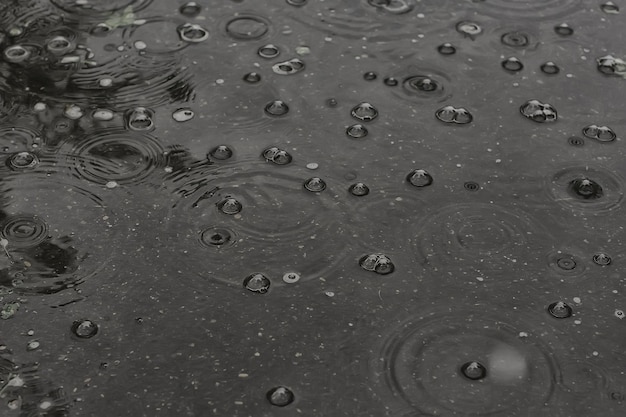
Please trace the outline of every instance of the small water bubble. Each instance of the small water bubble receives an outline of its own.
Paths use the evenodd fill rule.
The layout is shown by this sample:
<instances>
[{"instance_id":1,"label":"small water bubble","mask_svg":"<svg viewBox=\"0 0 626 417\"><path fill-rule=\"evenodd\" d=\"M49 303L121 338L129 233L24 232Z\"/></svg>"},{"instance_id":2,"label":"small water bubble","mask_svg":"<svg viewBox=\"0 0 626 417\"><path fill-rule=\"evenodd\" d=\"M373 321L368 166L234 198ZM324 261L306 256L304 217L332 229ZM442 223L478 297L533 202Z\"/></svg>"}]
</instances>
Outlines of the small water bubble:
<instances>
[{"instance_id":1,"label":"small water bubble","mask_svg":"<svg viewBox=\"0 0 626 417\"><path fill-rule=\"evenodd\" d=\"M460 368L462 375L471 380L480 380L485 378L487 374L487 371L484 365L479 362L475 361L471 361L464 364Z\"/></svg>"},{"instance_id":2,"label":"small water bubble","mask_svg":"<svg viewBox=\"0 0 626 417\"><path fill-rule=\"evenodd\" d=\"M172 116L175 121L180 122L185 122L190 120L194 117L194 113L191 109L187 108L181 108L173 112Z\"/></svg>"},{"instance_id":3,"label":"small water bubble","mask_svg":"<svg viewBox=\"0 0 626 417\"><path fill-rule=\"evenodd\" d=\"M80 119L83 115L83 111L81 107L77 105L74 104L70 104L65 106L63 114L66 117L71 120L76 120Z\"/></svg>"},{"instance_id":4,"label":"small water bubble","mask_svg":"<svg viewBox=\"0 0 626 417\"><path fill-rule=\"evenodd\" d=\"M209 32L201 26L197 24L186 23L178 27L178 31L179 35L182 40L187 42L194 43L201 42L209 38Z\"/></svg>"},{"instance_id":5,"label":"small water bubble","mask_svg":"<svg viewBox=\"0 0 626 417\"><path fill-rule=\"evenodd\" d=\"M200 12L201 10L201 6L197 3L194 1L190 1L180 6L179 10L180 14L181 14L187 17L193 17L197 16Z\"/></svg>"},{"instance_id":6,"label":"small water bubble","mask_svg":"<svg viewBox=\"0 0 626 417\"><path fill-rule=\"evenodd\" d=\"M391 260L387 255L381 254L371 254L363 256L359 259L359 264L364 270L374 272L381 275L386 275L391 273L394 271L395 267Z\"/></svg>"},{"instance_id":7,"label":"small water bubble","mask_svg":"<svg viewBox=\"0 0 626 417\"><path fill-rule=\"evenodd\" d=\"M469 191L476 191L480 189L480 185L477 183L473 181L468 181L464 183L464 188Z\"/></svg>"},{"instance_id":8,"label":"small water bubble","mask_svg":"<svg viewBox=\"0 0 626 417\"><path fill-rule=\"evenodd\" d=\"M307 2L309 0L286 0L286 3L293 6L298 7L304 6Z\"/></svg>"},{"instance_id":9,"label":"small water bubble","mask_svg":"<svg viewBox=\"0 0 626 417\"><path fill-rule=\"evenodd\" d=\"M368 186L365 184L361 182L356 182L358 183L352 184L349 188L349 192L353 195L359 197L368 195L370 191Z\"/></svg>"},{"instance_id":10,"label":"small water bubble","mask_svg":"<svg viewBox=\"0 0 626 417\"><path fill-rule=\"evenodd\" d=\"M5 49L4 52L5 59L9 62L13 63L17 63L22 62L26 60L30 57L31 53L29 50L20 45L14 45Z\"/></svg>"},{"instance_id":11,"label":"small water bubble","mask_svg":"<svg viewBox=\"0 0 626 417\"><path fill-rule=\"evenodd\" d=\"M26 348L27 351L32 351L38 349L41 345L39 341L35 340L28 342Z\"/></svg>"},{"instance_id":12,"label":"small water bubble","mask_svg":"<svg viewBox=\"0 0 626 417\"><path fill-rule=\"evenodd\" d=\"M544 63L540 66L541 71L546 74L550 75L554 75L559 73L560 72L560 68L553 62L549 61Z\"/></svg>"},{"instance_id":13,"label":"small water bubble","mask_svg":"<svg viewBox=\"0 0 626 417\"><path fill-rule=\"evenodd\" d=\"M298 282L300 279L301 278L299 274L295 272L288 272L284 274L282 278L284 282L290 284Z\"/></svg>"},{"instance_id":14,"label":"small water bubble","mask_svg":"<svg viewBox=\"0 0 626 417\"><path fill-rule=\"evenodd\" d=\"M520 111L522 115L529 119L539 123L552 122L557 121L557 111L552 105L545 103L533 99L528 101L521 106L520 107Z\"/></svg>"},{"instance_id":15,"label":"small water bubble","mask_svg":"<svg viewBox=\"0 0 626 417\"><path fill-rule=\"evenodd\" d=\"M346 130L346 134L350 137L356 139L360 139L365 137L368 135L368 131L366 127L364 125L360 124L356 124L349 126Z\"/></svg>"},{"instance_id":16,"label":"small water bubble","mask_svg":"<svg viewBox=\"0 0 626 417\"><path fill-rule=\"evenodd\" d=\"M268 400L271 404L275 406L282 407L286 406L290 404L294 401L294 396L293 392L289 389L283 386L278 386L268 391L266 395Z\"/></svg>"},{"instance_id":17,"label":"small water bubble","mask_svg":"<svg viewBox=\"0 0 626 417\"><path fill-rule=\"evenodd\" d=\"M98 326L92 321L88 319L80 319L82 320L77 320L73 322L71 329L72 333L78 337L84 339L91 338L95 336L98 332Z\"/></svg>"},{"instance_id":18,"label":"small water bubble","mask_svg":"<svg viewBox=\"0 0 626 417\"><path fill-rule=\"evenodd\" d=\"M372 81L376 79L377 79L377 74L374 72L370 72L372 71L364 73L363 78L367 81Z\"/></svg>"},{"instance_id":19,"label":"small water bubble","mask_svg":"<svg viewBox=\"0 0 626 417\"><path fill-rule=\"evenodd\" d=\"M272 70L277 74L282 75L290 75L295 74L301 71L305 68L305 63L298 58L294 58L287 61L277 63L272 66Z\"/></svg>"},{"instance_id":20,"label":"small water bubble","mask_svg":"<svg viewBox=\"0 0 626 417\"><path fill-rule=\"evenodd\" d=\"M333 108L337 106L338 105L338 101L334 98L331 98L327 99L326 102L325 102L327 106Z\"/></svg>"},{"instance_id":21,"label":"small water bubble","mask_svg":"<svg viewBox=\"0 0 626 417\"><path fill-rule=\"evenodd\" d=\"M618 14L620 9L619 8L616 4L611 1L608 1L608 2L601 4L600 7L602 11L608 14Z\"/></svg>"},{"instance_id":22,"label":"small water bubble","mask_svg":"<svg viewBox=\"0 0 626 417\"><path fill-rule=\"evenodd\" d=\"M118 187L120 185L115 181L109 181L105 183L105 187L109 189L113 189Z\"/></svg>"},{"instance_id":23,"label":"small water bubble","mask_svg":"<svg viewBox=\"0 0 626 417\"><path fill-rule=\"evenodd\" d=\"M548 306L548 310L549 314L556 318L561 319L571 317L573 313L573 311L571 307L562 301L558 301L553 303Z\"/></svg>"},{"instance_id":24,"label":"small water bubble","mask_svg":"<svg viewBox=\"0 0 626 417\"><path fill-rule=\"evenodd\" d=\"M126 115L126 123L128 127L132 130L137 131L148 131L154 129L154 112L150 109L143 107L135 107L137 108L128 111Z\"/></svg>"},{"instance_id":25,"label":"small water bubble","mask_svg":"<svg viewBox=\"0 0 626 417\"><path fill-rule=\"evenodd\" d=\"M23 151L25 152L19 152L11 155L7 162L9 167L14 170L28 169L35 167L39 162L39 158L34 154L29 152Z\"/></svg>"},{"instance_id":26,"label":"small water bubble","mask_svg":"<svg viewBox=\"0 0 626 417\"><path fill-rule=\"evenodd\" d=\"M262 156L266 161L271 162L278 165L284 165L289 164L292 160L292 156L288 152L277 147L271 147L263 150Z\"/></svg>"},{"instance_id":27,"label":"small water bubble","mask_svg":"<svg viewBox=\"0 0 626 417\"><path fill-rule=\"evenodd\" d=\"M207 156L209 158L207 159L226 160L233 156L233 150L229 146L225 145L218 145L210 150Z\"/></svg>"},{"instance_id":28,"label":"small water bubble","mask_svg":"<svg viewBox=\"0 0 626 417\"><path fill-rule=\"evenodd\" d=\"M326 185L325 181L318 177L311 177L305 181L303 185L306 190L313 192L320 192L326 189Z\"/></svg>"},{"instance_id":29,"label":"small water bubble","mask_svg":"<svg viewBox=\"0 0 626 417\"><path fill-rule=\"evenodd\" d=\"M219 247L226 246L233 243L233 233L228 230L229 229L218 227L211 227L202 231L201 236L201 241L205 246L210 247Z\"/></svg>"},{"instance_id":30,"label":"small water bubble","mask_svg":"<svg viewBox=\"0 0 626 417\"><path fill-rule=\"evenodd\" d=\"M574 30L566 23L562 23L560 24L555 26L554 29L557 34L561 36L571 36L574 32Z\"/></svg>"},{"instance_id":31,"label":"small water bubble","mask_svg":"<svg viewBox=\"0 0 626 417\"><path fill-rule=\"evenodd\" d=\"M523 69L523 65L522 63L518 58L514 57L510 57L501 62L502 67L506 70L512 72L517 72Z\"/></svg>"},{"instance_id":32,"label":"small water bubble","mask_svg":"<svg viewBox=\"0 0 626 417\"><path fill-rule=\"evenodd\" d=\"M237 214L241 212L243 207L241 203L236 198L228 197L217 203L218 209L223 213L229 215L233 215Z\"/></svg>"},{"instance_id":33,"label":"small water bubble","mask_svg":"<svg viewBox=\"0 0 626 417\"><path fill-rule=\"evenodd\" d=\"M366 122L374 120L378 115L377 109L369 103L365 102L361 102L361 103L354 107L351 111L351 115L355 118L362 121Z\"/></svg>"},{"instance_id":34,"label":"small water bubble","mask_svg":"<svg viewBox=\"0 0 626 417\"><path fill-rule=\"evenodd\" d=\"M244 81L252 84L257 83L261 81L261 75L256 72L251 72L244 75L243 78Z\"/></svg>"},{"instance_id":35,"label":"small water bubble","mask_svg":"<svg viewBox=\"0 0 626 417\"><path fill-rule=\"evenodd\" d=\"M477 23L466 21L460 21L456 26L456 30L460 33L473 38L473 37L478 35L482 33L482 29Z\"/></svg>"},{"instance_id":36,"label":"small water bubble","mask_svg":"<svg viewBox=\"0 0 626 417\"><path fill-rule=\"evenodd\" d=\"M386 86L393 87L397 86L398 84L398 80L393 77L388 77L384 79L383 82Z\"/></svg>"},{"instance_id":37,"label":"small water bubble","mask_svg":"<svg viewBox=\"0 0 626 417\"><path fill-rule=\"evenodd\" d=\"M407 174L406 180L412 185L416 187L425 187L430 186L433 182L433 177L426 170L422 169L416 169Z\"/></svg>"},{"instance_id":38,"label":"small water bubble","mask_svg":"<svg viewBox=\"0 0 626 417\"><path fill-rule=\"evenodd\" d=\"M73 48L71 41L65 37L61 36L56 36L48 41L46 45L47 50L56 55L62 55L70 52Z\"/></svg>"},{"instance_id":39,"label":"small water bubble","mask_svg":"<svg viewBox=\"0 0 626 417\"><path fill-rule=\"evenodd\" d=\"M245 278L243 282L243 286L248 290L255 293L265 293L269 290L271 283L268 277L261 273L253 273Z\"/></svg>"},{"instance_id":40,"label":"small water bubble","mask_svg":"<svg viewBox=\"0 0 626 417\"><path fill-rule=\"evenodd\" d=\"M275 100L266 104L264 109L266 114L271 116L278 117L286 115L289 111L288 105L284 102L280 100Z\"/></svg>"},{"instance_id":41,"label":"small water bubble","mask_svg":"<svg viewBox=\"0 0 626 417\"><path fill-rule=\"evenodd\" d=\"M600 266L607 266L611 264L612 260L610 256L608 254L604 253L598 253L593 255L593 259L592 257L594 263Z\"/></svg>"},{"instance_id":42,"label":"small water bubble","mask_svg":"<svg viewBox=\"0 0 626 417\"><path fill-rule=\"evenodd\" d=\"M573 146L584 146L585 142L584 139L576 136L572 136L568 138L568 143Z\"/></svg>"},{"instance_id":43,"label":"small water bubble","mask_svg":"<svg viewBox=\"0 0 626 417\"><path fill-rule=\"evenodd\" d=\"M571 271L575 269L577 265L576 261L572 257L566 256L557 259L556 264L560 269L567 271Z\"/></svg>"},{"instance_id":44,"label":"small water bubble","mask_svg":"<svg viewBox=\"0 0 626 417\"><path fill-rule=\"evenodd\" d=\"M626 72L626 62L620 58L616 58L611 55L607 55L596 59L597 65L597 69L602 73L608 75L619 75L623 76Z\"/></svg>"},{"instance_id":45,"label":"small water bubble","mask_svg":"<svg viewBox=\"0 0 626 417\"><path fill-rule=\"evenodd\" d=\"M529 39L528 35L522 32L516 31L511 32L507 32L501 36L501 42L505 45L515 47L523 47L529 45Z\"/></svg>"},{"instance_id":46,"label":"small water bubble","mask_svg":"<svg viewBox=\"0 0 626 417\"><path fill-rule=\"evenodd\" d=\"M614 141L617 137L614 131L610 127L606 126L600 126L593 124L585 127L582 130L583 135L588 138L597 140L601 142L609 142Z\"/></svg>"},{"instance_id":47,"label":"small water bubble","mask_svg":"<svg viewBox=\"0 0 626 417\"><path fill-rule=\"evenodd\" d=\"M456 47L454 46L450 43L446 43L439 45L437 48L438 52L443 55L451 55L456 53Z\"/></svg>"},{"instance_id":48,"label":"small water bubble","mask_svg":"<svg viewBox=\"0 0 626 417\"><path fill-rule=\"evenodd\" d=\"M593 180L585 177L581 178L577 178L573 180L569 183L568 190L573 197L581 198L586 200L602 198L603 194L603 190L600 184Z\"/></svg>"},{"instance_id":49,"label":"small water bubble","mask_svg":"<svg viewBox=\"0 0 626 417\"><path fill-rule=\"evenodd\" d=\"M615 317L616 317L621 320L625 318L626 317L626 313L622 310L615 310L614 313Z\"/></svg>"},{"instance_id":50,"label":"small water bubble","mask_svg":"<svg viewBox=\"0 0 626 417\"><path fill-rule=\"evenodd\" d=\"M428 93L440 90L441 87L437 81L427 76L413 76L405 79L403 83L407 89L412 90L419 92L424 92Z\"/></svg>"},{"instance_id":51,"label":"small water bubble","mask_svg":"<svg viewBox=\"0 0 626 417\"><path fill-rule=\"evenodd\" d=\"M272 44L268 44L259 48L257 52L259 56L268 59L274 58L280 54L280 51L278 47Z\"/></svg>"}]
</instances>

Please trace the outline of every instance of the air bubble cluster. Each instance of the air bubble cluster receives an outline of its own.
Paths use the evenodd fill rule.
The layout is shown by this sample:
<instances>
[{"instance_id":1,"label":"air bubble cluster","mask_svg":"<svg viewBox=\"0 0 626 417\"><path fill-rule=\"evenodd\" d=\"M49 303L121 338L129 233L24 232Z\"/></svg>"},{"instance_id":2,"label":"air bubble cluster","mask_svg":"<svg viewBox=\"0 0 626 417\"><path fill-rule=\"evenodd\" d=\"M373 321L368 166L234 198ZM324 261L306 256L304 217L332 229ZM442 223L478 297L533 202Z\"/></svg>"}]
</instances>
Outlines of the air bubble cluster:
<instances>
[{"instance_id":1,"label":"air bubble cluster","mask_svg":"<svg viewBox=\"0 0 626 417\"><path fill-rule=\"evenodd\" d=\"M597 68L600 72L607 75L624 75L626 72L626 62L619 58L614 57L611 55L607 55L596 59Z\"/></svg>"},{"instance_id":2,"label":"air bubble cluster","mask_svg":"<svg viewBox=\"0 0 626 417\"><path fill-rule=\"evenodd\" d=\"M610 142L614 141L617 137L615 133L610 127L606 126L600 126L593 124L585 127L582 130L583 135L588 138L597 140L601 142Z\"/></svg>"},{"instance_id":3,"label":"air bubble cluster","mask_svg":"<svg viewBox=\"0 0 626 417\"><path fill-rule=\"evenodd\" d=\"M437 110L435 113L436 118L441 121L445 123L454 124L467 124L472 122L473 118L472 114L466 109L461 107L457 108L453 106L446 106Z\"/></svg>"},{"instance_id":4,"label":"air bubble cluster","mask_svg":"<svg viewBox=\"0 0 626 417\"><path fill-rule=\"evenodd\" d=\"M280 75L290 75L295 74L305 69L305 64L300 58L294 58L283 62L276 63L272 67L273 72Z\"/></svg>"},{"instance_id":5,"label":"air bubble cluster","mask_svg":"<svg viewBox=\"0 0 626 417\"><path fill-rule=\"evenodd\" d=\"M374 272L381 275L386 275L391 273L394 271L395 267L390 258L386 255L377 253L363 256L359 260L359 264L364 270Z\"/></svg>"},{"instance_id":6,"label":"air bubble cluster","mask_svg":"<svg viewBox=\"0 0 626 417\"><path fill-rule=\"evenodd\" d=\"M520 107L520 111L522 115L529 119L539 123L553 122L557 120L557 111L551 104L543 103L538 100L533 99L526 102Z\"/></svg>"},{"instance_id":7,"label":"air bubble cluster","mask_svg":"<svg viewBox=\"0 0 626 417\"><path fill-rule=\"evenodd\" d=\"M289 164L292 160L292 156L288 152L277 147L271 147L263 150L262 156L266 161L271 162L277 165L284 165Z\"/></svg>"}]
</instances>

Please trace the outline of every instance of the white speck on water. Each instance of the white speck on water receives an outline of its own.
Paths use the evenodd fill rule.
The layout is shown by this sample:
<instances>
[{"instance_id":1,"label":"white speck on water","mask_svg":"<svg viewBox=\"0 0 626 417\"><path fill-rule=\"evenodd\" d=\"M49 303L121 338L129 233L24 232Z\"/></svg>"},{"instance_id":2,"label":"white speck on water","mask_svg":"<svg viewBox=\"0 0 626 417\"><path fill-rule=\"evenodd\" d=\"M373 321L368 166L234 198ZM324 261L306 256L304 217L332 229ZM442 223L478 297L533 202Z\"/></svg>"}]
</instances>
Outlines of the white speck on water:
<instances>
[{"instance_id":1,"label":"white speck on water","mask_svg":"<svg viewBox=\"0 0 626 417\"><path fill-rule=\"evenodd\" d=\"M579 297L574 297L573 300L575 303L580 304L581 302L581 298Z\"/></svg>"},{"instance_id":2,"label":"white speck on water","mask_svg":"<svg viewBox=\"0 0 626 417\"><path fill-rule=\"evenodd\" d=\"M117 182L113 181L110 181L105 184L106 188L112 189L117 187L119 185Z\"/></svg>"},{"instance_id":3,"label":"white speck on water","mask_svg":"<svg viewBox=\"0 0 626 417\"><path fill-rule=\"evenodd\" d=\"M307 169L314 170L318 168L319 166L319 164L314 162L310 163L309 162L306 166Z\"/></svg>"}]
</instances>

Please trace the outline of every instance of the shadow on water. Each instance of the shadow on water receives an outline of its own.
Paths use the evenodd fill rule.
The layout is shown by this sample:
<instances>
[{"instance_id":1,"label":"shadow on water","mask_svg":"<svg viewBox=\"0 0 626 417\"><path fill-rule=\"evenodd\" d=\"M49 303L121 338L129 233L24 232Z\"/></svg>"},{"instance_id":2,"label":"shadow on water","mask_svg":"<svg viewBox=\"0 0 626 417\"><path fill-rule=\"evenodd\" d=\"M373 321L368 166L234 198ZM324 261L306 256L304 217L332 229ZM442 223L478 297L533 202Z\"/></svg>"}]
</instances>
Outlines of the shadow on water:
<instances>
[{"instance_id":1,"label":"shadow on water","mask_svg":"<svg viewBox=\"0 0 626 417\"><path fill-rule=\"evenodd\" d=\"M219 2L172 0L6 0L0 6L0 412L8 416L159 415L304 416L620 416L626 414L624 362L625 180L623 137L625 105L620 93L626 69L620 4L579 0L441 0L236 0Z\"/></svg>"}]
</instances>

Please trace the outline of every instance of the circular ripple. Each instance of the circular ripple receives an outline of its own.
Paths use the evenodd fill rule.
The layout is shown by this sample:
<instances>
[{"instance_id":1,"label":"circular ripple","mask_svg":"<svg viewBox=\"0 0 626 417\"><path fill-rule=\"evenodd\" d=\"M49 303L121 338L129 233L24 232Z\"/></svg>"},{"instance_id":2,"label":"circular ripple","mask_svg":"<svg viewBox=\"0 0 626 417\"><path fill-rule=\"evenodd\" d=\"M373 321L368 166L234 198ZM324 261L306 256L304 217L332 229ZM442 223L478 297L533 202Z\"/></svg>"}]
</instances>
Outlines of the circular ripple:
<instances>
[{"instance_id":1,"label":"circular ripple","mask_svg":"<svg viewBox=\"0 0 626 417\"><path fill-rule=\"evenodd\" d=\"M549 269L558 275L558 276L566 278L574 278L583 276L587 268L583 257L572 250L565 249L563 250L556 250L549 253L547 258Z\"/></svg>"},{"instance_id":2,"label":"circular ripple","mask_svg":"<svg viewBox=\"0 0 626 417\"><path fill-rule=\"evenodd\" d=\"M479 0L476 4L478 13L487 15L499 18L515 20L531 19L536 20L544 20L568 16L582 10L581 4L582 0L531 0L522 2L515 0L495 0L487 2Z\"/></svg>"},{"instance_id":3,"label":"circular ripple","mask_svg":"<svg viewBox=\"0 0 626 417\"><path fill-rule=\"evenodd\" d=\"M262 39L269 32L272 26L269 20L261 16L252 14L240 14L235 17L230 17L224 26L224 30L227 35L238 40L255 40Z\"/></svg>"},{"instance_id":4,"label":"circular ripple","mask_svg":"<svg viewBox=\"0 0 626 417\"><path fill-rule=\"evenodd\" d=\"M425 262L435 267L457 264L490 267L509 265L518 257L525 254L527 250L532 249L538 241L539 228L523 212L495 205L478 203L476 204L456 204L442 208L435 215L424 220L418 234L415 238L418 252Z\"/></svg>"},{"instance_id":5,"label":"circular ripple","mask_svg":"<svg viewBox=\"0 0 626 417\"><path fill-rule=\"evenodd\" d=\"M539 413L552 398L559 369L545 340L525 333L530 328L517 311L513 316L485 305L476 310L431 312L405 321L386 336L375 365L376 375L390 392L390 407L400 402L428 415L485 415L502 417L520 413L526 415ZM463 367L467 363L484 365L485 376L475 381L463 375Z\"/></svg>"},{"instance_id":6,"label":"circular ripple","mask_svg":"<svg viewBox=\"0 0 626 417\"><path fill-rule=\"evenodd\" d=\"M73 167L75 174L79 177L98 184L105 184L111 181L115 181L119 184L140 184L148 177L155 168L163 163L163 149L157 140L151 136L123 130L106 130L83 138L70 152L68 158Z\"/></svg>"},{"instance_id":7,"label":"circular ripple","mask_svg":"<svg viewBox=\"0 0 626 417\"><path fill-rule=\"evenodd\" d=\"M401 81L401 88L392 90L394 95L402 99L411 101L422 100L431 100L435 102L441 102L451 98L453 95L450 89L451 82L450 75L441 70L426 68L421 68L412 66L393 74L393 78Z\"/></svg>"},{"instance_id":8,"label":"circular ripple","mask_svg":"<svg viewBox=\"0 0 626 417\"><path fill-rule=\"evenodd\" d=\"M547 187L550 196L553 200L566 207L599 214L607 212L620 206L623 198L623 191L621 185L624 182L617 176L604 168L598 167L591 167L583 164L575 166L567 167L558 171L555 175L548 179ZM585 189L581 189L577 192L573 189L573 184L581 184L587 180L593 185L599 185L601 192L597 192L590 195L584 195Z\"/></svg>"},{"instance_id":9,"label":"circular ripple","mask_svg":"<svg viewBox=\"0 0 626 417\"><path fill-rule=\"evenodd\" d=\"M5 125L0 127L0 155L12 154L20 152L32 150L33 145L38 145L41 140L41 133L36 130L24 127Z\"/></svg>"},{"instance_id":10,"label":"circular ripple","mask_svg":"<svg viewBox=\"0 0 626 417\"><path fill-rule=\"evenodd\" d=\"M112 0L93 2L70 0L49 0L52 4L69 14L82 18L88 17L109 19L119 14L119 18L127 14L139 11L149 6L153 0Z\"/></svg>"},{"instance_id":11,"label":"circular ripple","mask_svg":"<svg viewBox=\"0 0 626 417\"><path fill-rule=\"evenodd\" d=\"M10 243L11 247L20 248L34 247L48 239L48 225L36 216L24 215L6 217L0 224L0 235Z\"/></svg>"}]
</instances>

